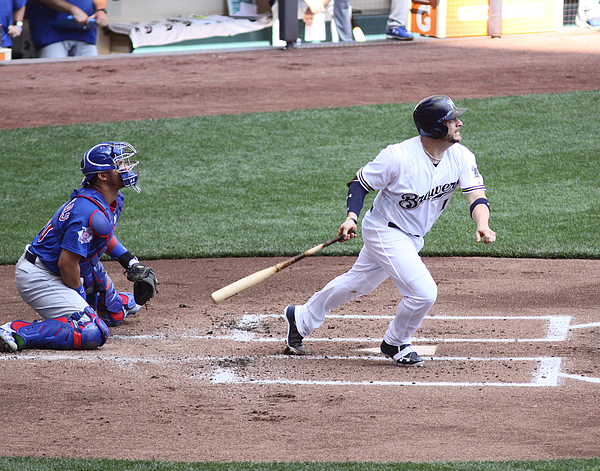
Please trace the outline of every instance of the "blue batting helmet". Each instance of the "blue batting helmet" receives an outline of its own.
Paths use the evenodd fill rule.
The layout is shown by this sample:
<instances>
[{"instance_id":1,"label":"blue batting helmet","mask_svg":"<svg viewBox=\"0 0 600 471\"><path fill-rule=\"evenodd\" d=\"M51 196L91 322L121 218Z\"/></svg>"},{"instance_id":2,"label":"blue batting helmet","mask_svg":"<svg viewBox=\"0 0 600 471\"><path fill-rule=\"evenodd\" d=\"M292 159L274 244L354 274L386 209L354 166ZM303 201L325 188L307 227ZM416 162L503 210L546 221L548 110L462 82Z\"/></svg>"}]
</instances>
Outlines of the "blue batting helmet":
<instances>
[{"instance_id":1,"label":"blue batting helmet","mask_svg":"<svg viewBox=\"0 0 600 471\"><path fill-rule=\"evenodd\" d=\"M97 173L115 170L120 174L125 187L132 187L138 194L140 190L137 184L138 176L136 169L139 162L135 161L131 162L130 158L136 155L136 150L131 144L124 142L101 142L85 152L81 162L81 170L84 176L82 186L87 186L92 179Z\"/></svg>"},{"instance_id":2,"label":"blue batting helmet","mask_svg":"<svg viewBox=\"0 0 600 471\"><path fill-rule=\"evenodd\" d=\"M467 110L464 108L457 108L453 102L448 96L442 95L435 95L424 99L417 104L413 113L413 118L420 135L437 139L442 139L448 134L448 128L444 122L461 116Z\"/></svg>"}]
</instances>

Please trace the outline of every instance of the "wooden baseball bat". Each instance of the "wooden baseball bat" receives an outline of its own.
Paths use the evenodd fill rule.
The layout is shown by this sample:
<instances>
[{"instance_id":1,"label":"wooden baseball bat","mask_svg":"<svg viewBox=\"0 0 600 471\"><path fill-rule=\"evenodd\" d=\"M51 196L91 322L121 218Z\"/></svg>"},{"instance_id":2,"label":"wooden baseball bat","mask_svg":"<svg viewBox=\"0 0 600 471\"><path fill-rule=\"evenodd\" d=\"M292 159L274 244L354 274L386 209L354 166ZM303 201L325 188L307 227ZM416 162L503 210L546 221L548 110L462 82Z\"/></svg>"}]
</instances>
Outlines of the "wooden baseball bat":
<instances>
[{"instance_id":1,"label":"wooden baseball bat","mask_svg":"<svg viewBox=\"0 0 600 471\"><path fill-rule=\"evenodd\" d=\"M215 304L219 304L228 298L233 296L263 281L281 270L306 257L314 254L324 248L343 239L343 235L339 235L298 255L268 268L258 271L220 289L212 293L211 296Z\"/></svg>"}]
</instances>

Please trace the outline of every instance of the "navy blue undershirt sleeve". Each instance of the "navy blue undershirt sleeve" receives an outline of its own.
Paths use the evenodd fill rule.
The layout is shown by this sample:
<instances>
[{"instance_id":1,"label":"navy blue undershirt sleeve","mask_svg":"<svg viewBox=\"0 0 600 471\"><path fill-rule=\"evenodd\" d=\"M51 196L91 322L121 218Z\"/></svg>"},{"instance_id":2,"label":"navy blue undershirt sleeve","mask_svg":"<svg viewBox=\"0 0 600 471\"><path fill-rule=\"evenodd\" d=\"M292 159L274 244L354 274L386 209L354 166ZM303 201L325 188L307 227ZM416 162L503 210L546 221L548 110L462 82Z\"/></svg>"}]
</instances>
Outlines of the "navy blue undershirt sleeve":
<instances>
[{"instance_id":1,"label":"navy blue undershirt sleeve","mask_svg":"<svg viewBox=\"0 0 600 471\"><path fill-rule=\"evenodd\" d=\"M354 212L358 216L362 209L364 203L365 197L368 192L358 181L354 180L355 181L350 182L349 187L347 199L347 212Z\"/></svg>"}]
</instances>

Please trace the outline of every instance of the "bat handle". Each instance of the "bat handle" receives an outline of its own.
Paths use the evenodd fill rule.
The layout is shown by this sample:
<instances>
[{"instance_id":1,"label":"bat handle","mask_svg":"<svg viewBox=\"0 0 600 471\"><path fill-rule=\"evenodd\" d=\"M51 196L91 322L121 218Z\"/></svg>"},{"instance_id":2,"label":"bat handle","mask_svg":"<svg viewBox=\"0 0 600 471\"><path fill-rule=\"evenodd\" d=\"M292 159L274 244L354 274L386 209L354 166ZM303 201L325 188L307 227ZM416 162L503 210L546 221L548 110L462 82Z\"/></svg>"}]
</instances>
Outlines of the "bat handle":
<instances>
[{"instance_id":1,"label":"bat handle","mask_svg":"<svg viewBox=\"0 0 600 471\"><path fill-rule=\"evenodd\" d=\"M334 243L342 241L344 236L342 235L344 234L340 234L335 237L331 239L323 244L323 247L326 247Z\"/></svg>"}]
</instances>

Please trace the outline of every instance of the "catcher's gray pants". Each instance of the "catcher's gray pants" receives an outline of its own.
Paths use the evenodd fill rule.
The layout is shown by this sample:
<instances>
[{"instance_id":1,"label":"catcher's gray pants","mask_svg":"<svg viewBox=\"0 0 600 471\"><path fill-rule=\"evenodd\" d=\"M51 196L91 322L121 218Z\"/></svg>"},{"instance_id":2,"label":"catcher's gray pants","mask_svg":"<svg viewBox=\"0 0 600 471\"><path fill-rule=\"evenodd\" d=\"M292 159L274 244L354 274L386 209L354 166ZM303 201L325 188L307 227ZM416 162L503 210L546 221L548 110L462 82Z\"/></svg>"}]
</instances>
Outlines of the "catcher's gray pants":
<instances>
[{"instance_id":1,"label":"catcher's gray pants","mask_svg":"<svg viewBox=\"0 0 600 471\"><path fill-rule=\"evenodd\" d=\"M16 264L15 273L15 279L17 290L24 301L42 317L47 320L64 316L69 317L75 312L83 311L89 304L73 289L64 284L60 276L48 270L38 258L34 265L25 259L25 252Z\"/></svg>"},{"instance_id":2,"label":"catcher's gray pants","mask_svg":"<svg viewBox=\"0 0 600 471\"><path fill-rule=\"evenodd\" d=\"M396 313L383 338L388 344L398 346L411 343L411 336L420 326L423 319L437 298L437 286L430 273L418 254L423 245L423 238L411 236L395 228L388 227L387 222L369 210L363 219L362 230L364 245L357 260L349 271L331 281L320 291L314 294L305 305L295 307L295 315L296 325L301 336L306 337L323 323L327 313L339 306L371 292L387 278L391 278L403 297L397 307Z\"/></svg>"}]
</instances>

